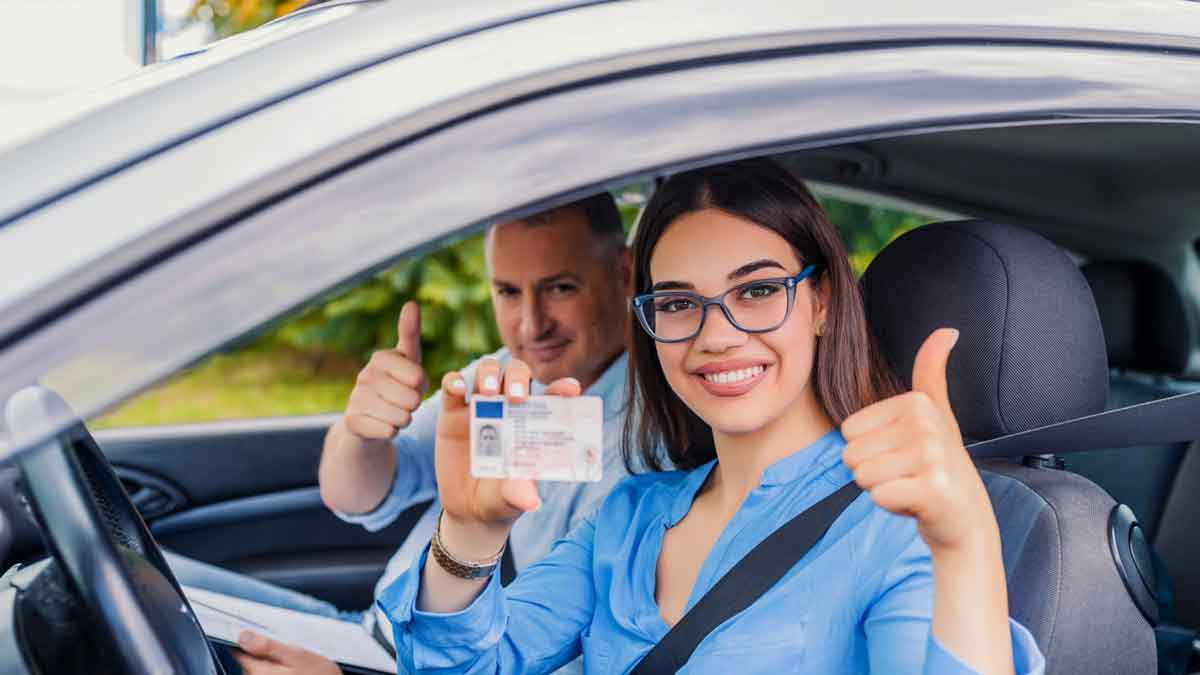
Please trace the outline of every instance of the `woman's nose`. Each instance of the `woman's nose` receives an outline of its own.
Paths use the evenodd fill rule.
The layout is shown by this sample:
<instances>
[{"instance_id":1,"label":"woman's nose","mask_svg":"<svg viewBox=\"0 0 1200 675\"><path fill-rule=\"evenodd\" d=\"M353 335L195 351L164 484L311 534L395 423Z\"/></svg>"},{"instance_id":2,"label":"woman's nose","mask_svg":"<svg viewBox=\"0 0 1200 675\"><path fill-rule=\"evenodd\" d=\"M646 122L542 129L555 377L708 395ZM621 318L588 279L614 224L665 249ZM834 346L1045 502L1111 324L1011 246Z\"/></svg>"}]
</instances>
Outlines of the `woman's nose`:
<instances>
[{"instance_id":1,"label":"woman's nose","mask_svg":"<svg viewBox=\"0 0 1200 675\"><path fill-rule=\"evenodd\" d=\"M711 305L705 308L706 313L700 332L695 339L696 346L704 351L718 353L743 344L747 341L748 335L732 324L721 308L715 305Z\"/></svg>"}]
</instances>

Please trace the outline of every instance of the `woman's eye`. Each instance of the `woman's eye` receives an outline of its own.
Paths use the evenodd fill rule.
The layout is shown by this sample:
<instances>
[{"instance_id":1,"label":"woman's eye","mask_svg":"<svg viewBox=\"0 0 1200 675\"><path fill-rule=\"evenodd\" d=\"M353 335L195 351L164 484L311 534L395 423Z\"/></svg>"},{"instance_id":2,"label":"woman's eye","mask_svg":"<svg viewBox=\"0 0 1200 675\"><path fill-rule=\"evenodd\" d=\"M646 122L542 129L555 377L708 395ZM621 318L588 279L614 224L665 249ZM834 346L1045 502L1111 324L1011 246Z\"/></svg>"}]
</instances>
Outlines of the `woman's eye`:
<instances>
[{"instance_id":1,"label":"woman's eye","mask_svg":"<svg viewBox=\"0 0 1200 675\"><path fill-rule=\"evenodd\" d=\"M781 288L778 284L760 284L747 287L741 292L741 299L759 299L768 297L778 292Z\"/></svg>"},{"instance_id":2,"label":"woman's eye","mask_svg":"<svg viewBox=\"0 0 1200 675\"><path fill-rule=\"evenodd\" d=\"M656 312L673 313L692 309L695 305L693 300L686 298L670 298L659 301L655 306Z\"/></svg>"}]
</instances>

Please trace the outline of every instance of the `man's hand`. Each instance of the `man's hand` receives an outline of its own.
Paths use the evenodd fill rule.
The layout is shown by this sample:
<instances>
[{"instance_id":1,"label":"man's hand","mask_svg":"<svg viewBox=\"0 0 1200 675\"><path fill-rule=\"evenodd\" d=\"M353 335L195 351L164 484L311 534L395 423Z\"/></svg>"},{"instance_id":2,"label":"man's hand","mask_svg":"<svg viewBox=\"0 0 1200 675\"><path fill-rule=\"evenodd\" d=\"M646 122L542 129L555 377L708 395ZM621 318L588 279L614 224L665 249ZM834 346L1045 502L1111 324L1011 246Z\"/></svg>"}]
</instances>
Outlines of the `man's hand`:
<instances>
[{"instance_id":1,"label":"man's hand","mask_svg":"<svg viewBox=\"0 0 1200 675\"><path fill-rule=\"evenodd\" d=\"M358 375L344 414L344 425L349 432L367 441L391 439L411 422L411 416L420 403L427 384L421 362L420 329L420 316L418 303L410 301L402 308L398 323L398 342L394 349L376 351Z\"/></svg>"},{"instance_id":2,"label":"man's hand","mask_svg":"<svg viewBox=\"0 0 1200 675\"><path fill-rule=\"evenodd\" d=\"M252 631L242 631L238 640L242 652L234 652L234 657L246 675L341 675L342 671L336 664L315 653L271 639Z\"/></svg>"}]
</instances>

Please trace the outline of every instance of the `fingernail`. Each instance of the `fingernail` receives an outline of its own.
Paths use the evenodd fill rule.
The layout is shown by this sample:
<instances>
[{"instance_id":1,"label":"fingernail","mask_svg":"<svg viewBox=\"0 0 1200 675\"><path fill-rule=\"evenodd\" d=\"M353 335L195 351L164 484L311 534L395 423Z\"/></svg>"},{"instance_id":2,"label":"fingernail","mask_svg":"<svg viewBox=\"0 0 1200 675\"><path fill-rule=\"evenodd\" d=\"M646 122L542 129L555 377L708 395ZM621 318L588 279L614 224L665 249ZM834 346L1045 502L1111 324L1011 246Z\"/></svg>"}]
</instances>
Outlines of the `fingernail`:
<instances>
[{"instance_id":1,"label":"fingernail","mask_svg":"<svg viewBox=\"0 0 1200 675\"><path fill-rule=\"evenodd\" d=\"M509 384L509 394L515 396L525 396L525 384L518 382L514 382Z\"/></svg>"},{"instance_id":2,"label":"fingernail","mask_svg":"<svg viewBox=\"0 0 1200 675\"><path fill-rule=\"evenodd\" d=\"M489 390L494 390L498 389L498 382L496 377L489 375L484 380L483 385L484 389Z\"/></svg>"},{"instance_id":3,"label":"fingernail","mask_svg":"<svg viewBox=\"0 0 1200 675\"><path fill-rule=\"evenodd\" d=\"M238 634L238 643L244 647L253 648L258 645L262 637L250 630L245 630Z\"/></svg>"},{"instance_id":4,"label":"fingernail","mask_svg":"<svg viewBox=\"0 0 1200 675\"><path fill-rule=\"evenodd\" d=\"M581 384L576 378L570 377L566 377L568 378L563 378L567 381L572 383L581 388Z\"/></svg>"},{"instance_id":5,"label":"fingernail","mask_svg":"<svg viewBox=\"0 0 1200 675\"><path fill-rule=\"evenodd\" d=\"M950 344L950 348L954 347L959 339L960 333L958 329L951 329L952 333L952 338Z\"/></svg>"},{"instance_id":6,"label":"fingernail","mask_svg":"<svg viewBox=\"0 0 1200 675\"><path fill-rule=\"evenodd\" d=\"M456 391L461 391L465 390L466 386L464 381L460 378L451 382L451 388Z\"/></svg>"}]
</instances>

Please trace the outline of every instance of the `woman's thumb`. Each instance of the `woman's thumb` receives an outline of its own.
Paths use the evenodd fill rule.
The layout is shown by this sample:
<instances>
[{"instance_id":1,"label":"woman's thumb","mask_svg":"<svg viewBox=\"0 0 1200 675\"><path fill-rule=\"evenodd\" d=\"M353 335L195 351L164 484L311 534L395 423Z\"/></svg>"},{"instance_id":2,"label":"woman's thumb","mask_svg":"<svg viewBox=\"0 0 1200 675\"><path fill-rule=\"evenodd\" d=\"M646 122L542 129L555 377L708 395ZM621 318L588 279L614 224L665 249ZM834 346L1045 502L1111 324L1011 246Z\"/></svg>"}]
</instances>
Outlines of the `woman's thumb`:
<instances>
[{"instance_id":1,"label":"woman's thumb","mask_svg":"<svg viewBox=\"0 0 1200 675\"><path fill-rule=\"evenodd\" d=\"M919 349L914 362L912 374L912 390L924 393L941 408L952 415L953 413L949 398L946 372L950 355L959 337L959 330L951 328L939 328L929 335Z\"/></svg>"},{"instance_id":2,"label":"woman's thumb","mask_svg":"<svg viewBox=\"0 0 1200 675\"><path fill-rule=\"evenodd\" d=\"M500 489L501 496L508 506L523 512L530 512L535 511L542 505L535 481L527 479L507 479L502 482Z\"/></svg>"}]
</instances>

